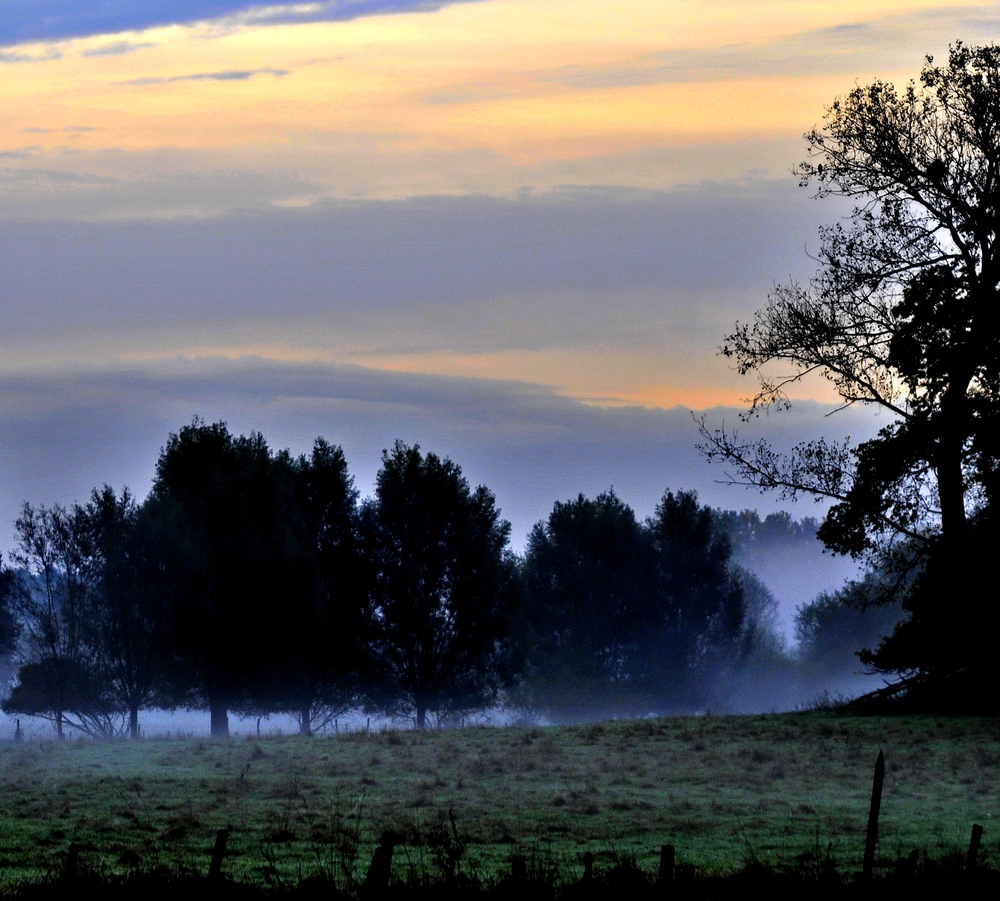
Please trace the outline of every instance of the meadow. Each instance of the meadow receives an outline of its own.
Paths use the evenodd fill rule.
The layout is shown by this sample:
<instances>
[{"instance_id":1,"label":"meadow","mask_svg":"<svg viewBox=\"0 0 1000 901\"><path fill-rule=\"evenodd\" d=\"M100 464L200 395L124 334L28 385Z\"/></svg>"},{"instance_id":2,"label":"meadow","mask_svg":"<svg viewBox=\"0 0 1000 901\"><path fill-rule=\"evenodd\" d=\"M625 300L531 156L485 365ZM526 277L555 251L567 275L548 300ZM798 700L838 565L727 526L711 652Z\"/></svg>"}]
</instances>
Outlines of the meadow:
<instances>
[{"instance_id":1,"label":"meadow","mask_svg":"<svg viewBox=\"0 0 1000 901\"><path fill-rule=\"evenodd\" d=\"M278 736L222 741L159 738L139 741L36 740L0 743L0 887L46 878L60 870L71 842L79 846L81 867L107 877L154 870L205 874L217 829L231 830L224 872L231 880L288 887L317 876L349 889L362 880L380 833L392 829L406 840L393 859L398 879L465 874L488 882L510 872L515 857L556 882L580 878L584 853L593 852L599 873L624 859L655 875L661 844L673 843L681 870L722 873L756 862L777 866L831 865L845 875L860 869L875 757L881 748L887 761L878 852L883 871L916 848L927 861L960 860L974 822L984 824L983 855L987 862L1000 858L1000 833L992 827L1000 768L1000 722L989 718L853 717L820 711L766 716L664 718L562 727L363 732L311 737Z\"/></svg>"}]
</instances>

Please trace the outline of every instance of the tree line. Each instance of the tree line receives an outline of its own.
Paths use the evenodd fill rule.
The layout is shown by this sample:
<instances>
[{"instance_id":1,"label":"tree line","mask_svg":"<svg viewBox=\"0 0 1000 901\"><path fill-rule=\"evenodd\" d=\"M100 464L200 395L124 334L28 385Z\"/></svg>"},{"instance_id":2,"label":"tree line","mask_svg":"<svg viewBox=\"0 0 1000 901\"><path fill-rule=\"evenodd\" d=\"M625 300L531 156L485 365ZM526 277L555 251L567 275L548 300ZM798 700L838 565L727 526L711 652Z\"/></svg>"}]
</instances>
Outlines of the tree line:
<instances>
[{"instance_id":1,"label":"tree line","mask_svg":"<svg viewBox=\"0 0 1000 901\"><path fill-rule=\"evenodd\" d=\"M666 491L653 516L644 522L612 491L559 503L532 530L522 557L509 548L510 529L488 487L471 487L455 462L401 442L384 452L373 496L361 501L341 448L319 438L307 456L272 450L261 434L232 435L225 424L195 421L170 436L157 461L153 488L144 500L106 486L71 508L25 504L15 526L16 547L0 573L0 639L19 664L4 711L49 718L61 736L68 724L92 734L139 733L140 710L184 706L209 710L213 735L227 735L229 713L293 713L305 735L351 708L412 717L417 726L506 702L557 718L686 710L725 705L727 692L742 669L782 652L772 627L774 600L760 583L732 561L734 521L746 532L776 530L784 540L814 540L815 522L802 527L785 515L724 514L699 504L695 493Z\"/></svg>"}]
</instances>

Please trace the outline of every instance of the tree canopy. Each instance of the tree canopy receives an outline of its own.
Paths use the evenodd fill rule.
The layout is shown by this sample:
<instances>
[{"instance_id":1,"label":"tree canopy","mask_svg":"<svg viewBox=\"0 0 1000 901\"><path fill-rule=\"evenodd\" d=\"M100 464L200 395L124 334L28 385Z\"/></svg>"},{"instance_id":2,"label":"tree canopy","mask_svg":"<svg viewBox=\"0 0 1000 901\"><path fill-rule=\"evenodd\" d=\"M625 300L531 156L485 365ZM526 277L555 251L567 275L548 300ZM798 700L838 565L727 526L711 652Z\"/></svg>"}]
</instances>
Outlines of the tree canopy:
<instances>
[{"instance_id":1,"label":"tree canopy","mask_svg":"<svg viewBox=\"0 0 1000 901\"><path fill-rule=\"evenodd\" d=\"M756 373L760 383L750 411L786 405L789 384L818 372L832 383L845 405L866 404L886 409L891 418L875 438L857 445L815 440L783 455L764 442L743 442L733 432L703 430L706 450L734 467L734 480L793 496L805 492L834 501L818 535L835 551L878 558L906 549L921 575L905 600L911 617L869 662L890 672L926 674L981 666L967 628L973 620L975 589L986 569L982 549L994 543L1000 401L1000 335L994 324L1000 273L1000 45L969 47L957 42L943 65L928 57L918 80L901 89L881 81L858 87L831 105L822 126L806 134L810 157L798 168L803 185L815 184L818 197L839 196L856 201L850 222L822 229L817 272L809 284L779 285L752 323L739 324L722 347L741 373ZM962 615L943 601L945 583L967 608ZM928 655L926 639L936 632L938 652Z\"/></svg>"},{"instance_id":2,"label":"tree canopy","mask_svg":"<svg viewBox=\"0 0 1000 901\"><path fill-rule=\"evenodd\" d=\"M523 566L524 597L521 624L527 631L528 656L525 677L538 706L560 719L706 708L720 700L720 687L743 657L747 621L746 582L732 565L729 533L715 512L699 504L695 492L666 492L649 521L638 523L633 510L610 490L590 499L580 495L574 500L556 503L547 520L536 524L531 533Z\"/></svg>"},{"instance_id":3,"label":"tree canopy","mask_svg":"<svg viewBox=\"0 0 1000 901\"><path fill-rule=\"evenodd\" d=\"M378 660L384 698L392 698L414 714L418 728L425 727L427 712L448 713L485 706L508 678L508 649L504 641L515 598L515 561L507 546L511 525L501 518L493 494L483 485L472 490L457 464L399 441L384 453L373 499L365 505L366 551L374 577L371 597L372 649Z\"/></svg>"},{"instance_id":4,"label":"tree canopy","mask_svg":"<svg viewBox=\"0 0 1000 901\"><path fill-rule=\"evenodd\" d=\"M655 556L651 542L632 509L610 490L590 499L581 494L575 500L556 502L547 520L536 524L530 533L522 571L524 590L521 619L527 651L527 676L535 704L559 718L576 718L648 709L649 699L644 693L640 670L645 668L637 653L640 636L657 626L659 601L655 586Z\"/></svg>"},{"instance_id":5,"label":"tree canopy","mask_svg":"<svg viewBox=\"0 0 1000 901\"><path fill-rule=\"evenodd\" d=\"M298 607L313 603L311 556L296 505L296 487L292 462L286 453L273 454L260 433L233 437L224 423L206 424L198 419L171 435L158 461L151 499L164 526L164 571L173 641L182 662L183 688L211 710L213 735L228 734L228 708L252 706L254 693L267 681L270 663L285 653L282 644L292 639L283 627L300 619Z\"/></svg>"}]
</instances>

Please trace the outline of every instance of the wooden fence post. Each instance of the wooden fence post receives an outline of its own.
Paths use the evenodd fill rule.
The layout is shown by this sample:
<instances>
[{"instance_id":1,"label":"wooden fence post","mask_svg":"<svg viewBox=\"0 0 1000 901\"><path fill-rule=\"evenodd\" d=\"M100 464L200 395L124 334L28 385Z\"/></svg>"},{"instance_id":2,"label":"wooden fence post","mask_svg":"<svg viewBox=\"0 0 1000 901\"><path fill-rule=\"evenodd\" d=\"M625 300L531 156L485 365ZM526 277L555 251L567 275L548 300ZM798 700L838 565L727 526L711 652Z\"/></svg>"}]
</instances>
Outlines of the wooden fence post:
<instances>
[{"instance_id":1,"label":"wooden fence post","mask_svg":"<svg viewBox=\"0 0 1000 901\"><path fill-rule=\"evenodd\" d=\"M217 833L212 855L208 878L215 881L221 877L221 868L226 849L229 833L227 829L220 829Z\"/></svg>"},{"instance_id":2,"label":"wooden fence post","mask_svg":"<svg viewBox=\"0 0 1000 901\"><path fill-rule=\"evenodd\" d=\"M69 845L65 861L63 877L68 881L74 880L78 874L78 869L80 845L74 842Z\"/></svg>"},{"instance_id":3,"label":"wooden fence post","mask_svg":"<svg viewBox=\"0 0 1000 901\"><path fill-rule=\"evenodd\" d=\"M884 775L884 761L883 752L880 750L876 761L867 829L865 850L863 863L862 878L867 881L871 879L878 833L878 824Z\"/></svg>"},{"instance_id":4,"label":"wooden fence post","mask_svg":"<svg viewBox=\"0 0 1000 901\"><path fill-rule=\"evenodd\" d=\"M973 824L970 842L967 854L966 863L966 869L971 871L975 867L978 856L982 835L983 835L984 827L978 824Z\"/></svg>"},{"instance_id":5,"label":"wooden fence post","mask_svg":"<svg viewBox=\"0 0 1000 901\"><path fill-rule=\"evenodd\" d=\"M364 881L362 890L365 897L381 897L387 891L391 874L391 866L394 848L403 842L402 836L390 830L385 830L380 838L379 843L375 850Z\"/></svg>"},{"instance_id":6,"label":"wooden fence post","mask_svg":"<svg viewBox=\"0 0 1000 901\"><path fill-rule=\"evenodd\" d=\"M659 868L656 882L656 886L660 891L661 895L665 895L669 893L673 883L675 863L675 846L671 844L666 844L661 846Z\"/></svg>"}]
</instances>

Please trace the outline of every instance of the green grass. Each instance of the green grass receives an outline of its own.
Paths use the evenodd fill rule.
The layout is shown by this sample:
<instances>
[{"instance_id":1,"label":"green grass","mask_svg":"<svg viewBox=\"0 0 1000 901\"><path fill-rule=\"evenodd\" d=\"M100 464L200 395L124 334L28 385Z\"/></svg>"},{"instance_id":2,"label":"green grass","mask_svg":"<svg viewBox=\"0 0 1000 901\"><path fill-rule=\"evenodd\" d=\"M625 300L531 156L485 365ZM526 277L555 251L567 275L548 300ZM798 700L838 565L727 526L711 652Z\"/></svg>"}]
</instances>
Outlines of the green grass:
<instances>
[{"instance_id":1,"label":"green grass","mask_svg":"<svg viewBox=\"0 0 1000 901\"><path fill-rule=\"evenodd\" d=\"M845 874L860 867L874 761L880 747L886 754L879 855L887 861L919 848L923 856L939 860L964 851L973 821L985 825L985 853L994 860L1000 852L1000 831L992 831L1000 769L1000 722L982 718L859 718L813 713L751 717L670 718L559 728L485 728L419 733L401 731L311 738L283 737L217 742L196 739L101 743L89 741L2 743L0 752L0 878L8 883L43 877L59 868L71 841L81 845L81 863L104 875L125 874L131 867L205 873L216 829L231 829L225 872L236 880L290 884L310 875L362 879L379 833L390 828L407 838L394 859L401 878L412 870L434 877L459 850L462 871L490 879L508 872L515 854L574 878L584 851L594 851L599 868L625 857L654 873L661 843L676 844L679 864L720 871L753 860L781 865L828 855Z\"/></svg>"}]
</instances>

